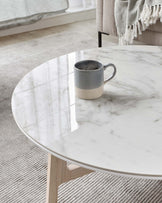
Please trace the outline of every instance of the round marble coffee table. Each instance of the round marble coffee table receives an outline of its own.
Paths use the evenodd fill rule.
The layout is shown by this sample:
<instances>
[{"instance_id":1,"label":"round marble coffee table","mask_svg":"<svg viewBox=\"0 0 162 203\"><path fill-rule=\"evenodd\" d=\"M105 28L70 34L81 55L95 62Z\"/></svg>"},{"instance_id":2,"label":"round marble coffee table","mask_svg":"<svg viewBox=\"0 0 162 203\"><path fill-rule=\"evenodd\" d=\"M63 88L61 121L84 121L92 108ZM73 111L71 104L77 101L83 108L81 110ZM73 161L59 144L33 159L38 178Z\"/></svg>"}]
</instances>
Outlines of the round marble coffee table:
<instances>
[{"instance_id":1,"label":"round marble coffee table","mask_svg":"<svg viewBox=\"0 0 162 203\"><path fill-rule=\"evenodd\" d=\"M162 47L140 46L114 46L106 49L102 48L75 52L55 58L39 66L25 76L18 84L13 92L12 101L12 109L15 120L22 132L36 144L49 152L48 173L48 181L47 202L52 203L57 201L57 188L61 183L93 171L101 171L141 177L162 179ZM75 62L84 59L91 59L98 60L104 64L113 63L117 66L117 74L114 79L105 85L105 91L103 96L96 100L82 100L75 97L73 67ZM66 161L73 163L67 166Z\"/></svg>"}]
</instances>

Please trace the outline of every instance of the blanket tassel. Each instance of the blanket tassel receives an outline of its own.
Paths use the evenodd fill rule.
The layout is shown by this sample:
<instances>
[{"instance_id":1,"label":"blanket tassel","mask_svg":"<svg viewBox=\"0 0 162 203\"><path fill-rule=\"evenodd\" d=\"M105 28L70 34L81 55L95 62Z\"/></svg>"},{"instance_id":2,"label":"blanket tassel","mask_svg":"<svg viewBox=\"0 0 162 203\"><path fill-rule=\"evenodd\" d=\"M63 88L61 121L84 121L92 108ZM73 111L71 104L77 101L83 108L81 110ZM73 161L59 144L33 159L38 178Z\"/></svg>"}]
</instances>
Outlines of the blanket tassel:
<instances>
[{"instance_id":1,"label":"blanket tassel","mask_svg":"<svg viewBox=\"0 0 162 203\"><path fill-rule=\"evenodd\" d=\"M134 24L130 26L127 26L127 28L124 35L120 36L119 37L119 44L122 45L132 44L134 39L135 38L139 35L137 34L141 35L143 30L144 32L150 25L155 24L159 19L161 23L162 21L162 9L161 5L150 6L146 5L145 5L143 10L140 16L138 21Z\"/></svg>"}]
</instances>

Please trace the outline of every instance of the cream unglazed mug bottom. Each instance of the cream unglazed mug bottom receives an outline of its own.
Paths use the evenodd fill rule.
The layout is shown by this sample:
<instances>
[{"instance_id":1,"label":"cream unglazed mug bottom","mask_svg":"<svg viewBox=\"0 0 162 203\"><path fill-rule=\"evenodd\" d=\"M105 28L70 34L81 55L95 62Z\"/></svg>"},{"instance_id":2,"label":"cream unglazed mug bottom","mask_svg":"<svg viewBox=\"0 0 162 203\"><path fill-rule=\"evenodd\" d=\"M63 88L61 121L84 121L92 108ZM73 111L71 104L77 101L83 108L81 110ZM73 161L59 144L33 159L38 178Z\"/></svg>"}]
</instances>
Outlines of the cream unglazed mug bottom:
<instances>
[{"instance_id":1,"label":"cream unglazed mug bottom","mask_svg":"<svg viewBox=\"0 0 162 203\"><path fill-rule=\"evenodd\" d=\"M104 84L111 80L115 75L116 73L116 69L115 65L111 63L106 65L104 65L101 63L97 61L93 60L85 60L83 61L77 62L74 67L75 84L75 88L76 96L82 99L96 99L102 96L102 95L104 91ZM104 72L108 67L112 67L113 68L113 72L111 76L106 80L104 82Z\"/></svg>"}]
</instances>

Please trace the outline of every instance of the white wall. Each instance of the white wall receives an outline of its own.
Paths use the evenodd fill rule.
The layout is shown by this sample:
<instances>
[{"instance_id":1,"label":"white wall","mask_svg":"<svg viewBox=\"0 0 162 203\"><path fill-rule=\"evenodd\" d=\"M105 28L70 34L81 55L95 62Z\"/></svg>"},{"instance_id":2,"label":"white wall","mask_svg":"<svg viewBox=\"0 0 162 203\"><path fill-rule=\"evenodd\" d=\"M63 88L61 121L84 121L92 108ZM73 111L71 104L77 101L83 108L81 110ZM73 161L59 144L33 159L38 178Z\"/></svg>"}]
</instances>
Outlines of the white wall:
<instances>
[{"instance_id":1,"label":"white wall","mask_svg":"<svg viewBox=\"0 0 162 203\"><path fill-rule=\"evenodd\" d=\"M69 4L70 8L77 7L81 7L86 8L95 7L96 5L96 0L69 0Z\"/></svg>"}]
</instances>

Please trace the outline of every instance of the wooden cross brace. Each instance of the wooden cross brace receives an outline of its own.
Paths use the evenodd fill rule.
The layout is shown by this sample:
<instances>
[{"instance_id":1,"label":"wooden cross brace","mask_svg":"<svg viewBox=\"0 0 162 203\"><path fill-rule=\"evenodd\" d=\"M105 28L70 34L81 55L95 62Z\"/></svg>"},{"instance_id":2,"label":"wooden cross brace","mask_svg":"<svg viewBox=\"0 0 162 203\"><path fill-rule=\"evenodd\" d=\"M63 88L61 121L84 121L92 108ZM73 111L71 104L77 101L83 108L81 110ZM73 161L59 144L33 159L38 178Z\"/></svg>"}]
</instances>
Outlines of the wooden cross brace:
<instances>
[{"instance_id":1,"label":"wooden cross brace","mask_svg":"<svg viewBox=\"0 0 162 203\"><path fill-rule=\"evenodd\" d=\"M77 166L73 164L67 165L67 162L60 159L50 154L48 154L48 165L47 184L47 199L46 197L47 203L57 203L58 192L58 188L61 184L70 180L75 179L82 176L90 173L94 171Z\"/></svg>"}]
</instances>

